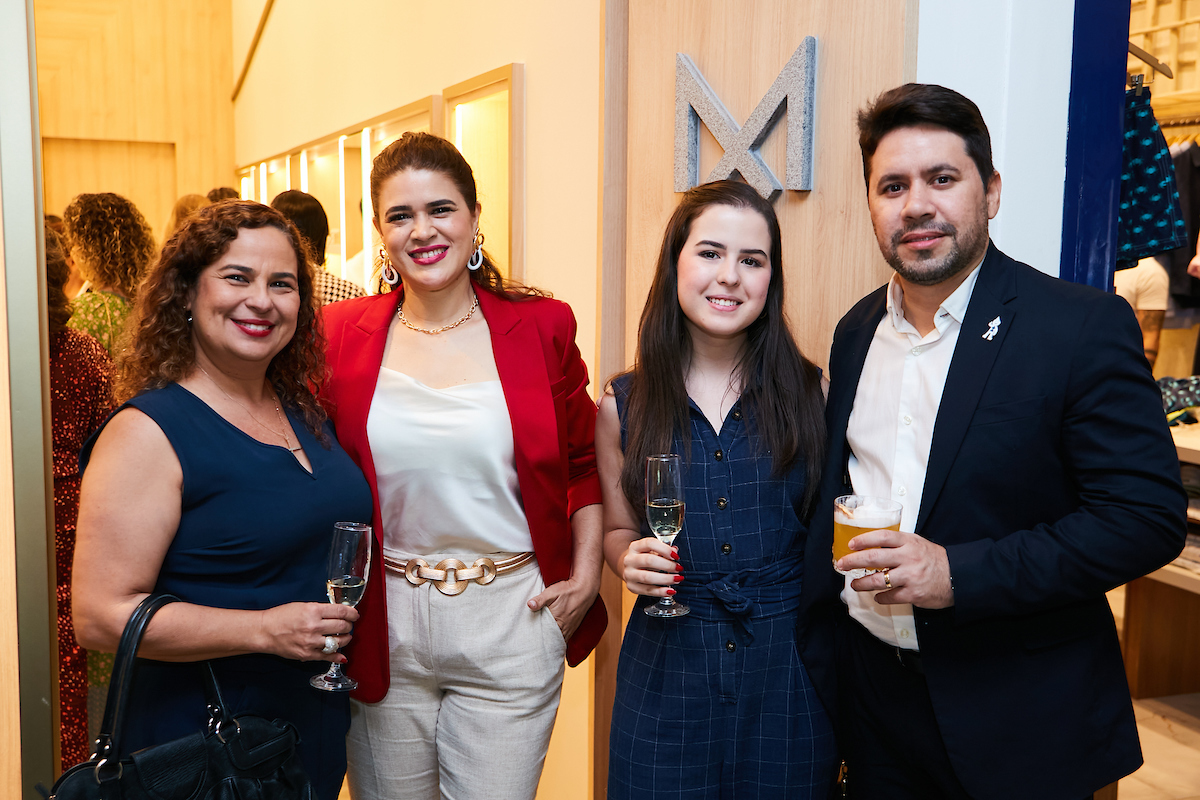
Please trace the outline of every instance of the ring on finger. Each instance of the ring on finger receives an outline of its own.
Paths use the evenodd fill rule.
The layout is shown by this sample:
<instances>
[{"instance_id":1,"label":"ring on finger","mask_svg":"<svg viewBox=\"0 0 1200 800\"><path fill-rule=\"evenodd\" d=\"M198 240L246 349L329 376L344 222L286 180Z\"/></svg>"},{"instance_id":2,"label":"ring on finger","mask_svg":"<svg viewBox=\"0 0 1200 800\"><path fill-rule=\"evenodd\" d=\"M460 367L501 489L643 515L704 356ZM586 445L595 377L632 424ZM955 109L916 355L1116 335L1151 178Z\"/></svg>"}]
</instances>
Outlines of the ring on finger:
<instances>
[{"instance_id":1,"label":"ring on finger","mask_svg":"<svg viewBox=\"0 0 1200 800\"><path fill-rule=\"evenodd\" d=\"M887 590L891 590L894 588L890 579L890 568L884 568L882 572L883 572L885 586Z\"/></svg>"},{"instance_id":2,"label":"ring on finger","mask_svg":"<svg viewBox=\"0 0 1200 800\"><path fill-rule=\"evenodd\" d=\"M329 655L337 652L339 645L337 639L331 635L324 636L324 647L320 650L324 654Z\"/></svg>"}]
</instances>

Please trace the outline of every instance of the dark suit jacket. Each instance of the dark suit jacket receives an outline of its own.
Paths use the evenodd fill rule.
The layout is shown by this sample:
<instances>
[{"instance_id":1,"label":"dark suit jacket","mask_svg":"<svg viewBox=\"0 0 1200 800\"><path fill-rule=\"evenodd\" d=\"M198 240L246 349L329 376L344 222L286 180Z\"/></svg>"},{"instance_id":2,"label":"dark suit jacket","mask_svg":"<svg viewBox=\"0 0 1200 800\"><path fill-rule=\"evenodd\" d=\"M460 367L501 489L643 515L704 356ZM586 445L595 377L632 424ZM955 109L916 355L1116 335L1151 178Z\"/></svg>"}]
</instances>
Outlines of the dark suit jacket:
<instances>
[{"instance_id":1,"label":"dark suit jacket","mask_svg":"<svg viewBox=\"0 0 1200 800\"><path fill-rule=\"evenodd\" d=\"M557 300L539 298L513 302L480 289L479 306L489 326L493 351L513 430L516 469L524 507L543 581L548 585L571 577L573 549L570 515L579 508L601 502L594 450L595 403L587 393L588 375L574 340L576 324L569 306ZM383 537L376 475L365 428L388 336L402 292L398 292L343 301L322 308L330 376L321 396L333 419L340 444L365 473L374 498L373 525L378 547ZM388 632L381 549L377 547L353 640L346 652L360 685L353 696L365 702L381 701L389 686ZM598 597L567 645L567 660L572 666L585 659L598 642L608 621L603 603Z\"/></svg>"},{"instance_id":2,"label":"dark suit jacket","mask_svg":"<svg viewBox=\"0 0 1200 800\"><path fill-rule=\"evenodd\" d=\"M937 415L916 533L947 548L956 604L945 610L914 609L920 646L935 714L957 776L974 798L1002 800L1081 797L1138 768L1141 755L1118 639L1104 592L1170 562L1184 546L1186 505L1177 458L1131 308L1118 297L1047 276L1002 254L989 245L959 336ZM831 451L807 551L800 637L819 688L830 702L835 675L827 644L830 626L853 624L838 596L843 580L830 569L832 498L843 492L847 454L846 429L867 351L886 306L886 286L860 301L838 324L830 357L831 389L826 408ZM993 340L982 338L995 317L1001 320Z\"/></svg>"}]
</instances>

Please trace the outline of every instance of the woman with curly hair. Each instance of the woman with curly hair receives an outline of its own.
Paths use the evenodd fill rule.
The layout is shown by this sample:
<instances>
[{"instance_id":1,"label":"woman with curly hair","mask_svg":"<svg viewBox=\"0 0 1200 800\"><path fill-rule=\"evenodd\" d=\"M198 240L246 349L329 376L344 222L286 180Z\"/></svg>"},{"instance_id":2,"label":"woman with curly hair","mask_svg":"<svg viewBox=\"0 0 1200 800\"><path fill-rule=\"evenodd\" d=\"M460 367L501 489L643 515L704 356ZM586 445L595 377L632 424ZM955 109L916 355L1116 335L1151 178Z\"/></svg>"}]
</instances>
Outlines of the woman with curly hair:
<instances>
[{"instance_id":1,"label":"woman with curly hair","mask_svg":"<svg viewBox=\"0 0 1200 800\"><path fill-rule=\"evenodd\" d=\"M155 256L156 246L150 226L134 204L122 196L111 193L79 194L64 211L63 220L69 253L91 288L75 299L70 326L93 336L115 357L124 327L142 275Z\"/></svg>"},{"instance_id":2,"label":"woman with curly hair","mask_svg":"<svg viewBox=\"0 0 1200 800\"><path fill-rule=\"evenodd\" d=\"M45 231L47 298L55 519L55 543L61 751L63 763L72 764L85 760L89 755L87 653L76 641L71 618L71 572L75 541L80 481L78 458L84 442L101 425L111 408L111 359L102 346L92 337L66 327L72 311L64 289L69 273L59 235L47 224Z\"/></svg>"},{"instance_id":3,"label":"woman with curly hair","mask_svg":"<svg viewBox=\"0 0 1200 800\"><path fill-rule=\"evenodd\" d=\"M192 733L204 726L205 704L198 671L186 661L210 660L233 713L249 712L290 721L300 730L300 756L321 800L335 800L343 780L349 709L345 695L312 690L308 679L319 671L312 661L345 661L335 648L347 644L356 610L327 602L324 584L333 523L370 518L371 494L362 473L339 446L312 391L324 376L323 340L317 327L312 274L296 229L277 212L258 203L232 202L205 207L191 217L168 243L141 288L114 391L120 408L82 451L83 475L75 566L75 626L80 642L92 649L114 650L132 610L151 592L167 592L182 598L155 615L138 654L143 657L124 728L125 744L130 751Z\"/></svg>"}]
</instances>

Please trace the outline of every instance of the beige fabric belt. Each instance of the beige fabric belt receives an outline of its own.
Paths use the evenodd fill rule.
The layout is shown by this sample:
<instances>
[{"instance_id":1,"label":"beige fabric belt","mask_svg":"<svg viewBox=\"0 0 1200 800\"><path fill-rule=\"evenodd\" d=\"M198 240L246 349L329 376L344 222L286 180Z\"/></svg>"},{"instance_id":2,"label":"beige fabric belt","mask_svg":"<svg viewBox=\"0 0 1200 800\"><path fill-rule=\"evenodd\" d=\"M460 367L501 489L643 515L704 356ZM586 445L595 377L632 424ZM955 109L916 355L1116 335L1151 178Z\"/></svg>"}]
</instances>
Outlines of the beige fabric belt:
<instances>
[{"instance_id":1,"label":"beige fabric belt","mask_svg":"<svg viewBox=\"0 0 1200 800\"><path fill-rule=\"evenodd\" d=\"M453 558L444 559L435 566L431 566L422 558L399 560L384 556L385 569L401 574L414 586L419 586L427 582L433 582L434 587L447 596L454 596L462 593L472 581L480 585L486 585L492 582L498 575L513 571L534 561L535 553L529 552L498 561L485 557L477 558L470 567L460 560Z\"/></svg>"}]
</instances>

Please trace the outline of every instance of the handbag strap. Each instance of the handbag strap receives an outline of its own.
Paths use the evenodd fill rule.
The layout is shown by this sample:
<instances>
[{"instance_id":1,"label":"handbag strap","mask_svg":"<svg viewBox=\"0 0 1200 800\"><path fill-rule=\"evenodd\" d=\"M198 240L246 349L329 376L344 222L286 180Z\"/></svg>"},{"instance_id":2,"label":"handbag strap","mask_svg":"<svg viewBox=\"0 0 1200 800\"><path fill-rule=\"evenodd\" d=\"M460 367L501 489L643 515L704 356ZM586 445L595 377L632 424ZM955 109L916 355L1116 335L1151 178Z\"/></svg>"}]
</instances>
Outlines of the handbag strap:
<instances>
[{"instance_id":1,"label":"handbag strap","mask_svg":"<svg viewBox=\"0 0 1200 800\"><path fill-rule=\"evenodd\" d=\"M179 601L178 597L167 594L152 594L144 599L134 611L125 627L117 649L104 712L92 760L97 762L112 761L119 757L120 752L119 743L121 727L132 684L137 651L149 621L158 610L169 603Z\"/></svg>"}]
</instances>

